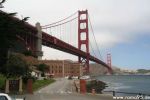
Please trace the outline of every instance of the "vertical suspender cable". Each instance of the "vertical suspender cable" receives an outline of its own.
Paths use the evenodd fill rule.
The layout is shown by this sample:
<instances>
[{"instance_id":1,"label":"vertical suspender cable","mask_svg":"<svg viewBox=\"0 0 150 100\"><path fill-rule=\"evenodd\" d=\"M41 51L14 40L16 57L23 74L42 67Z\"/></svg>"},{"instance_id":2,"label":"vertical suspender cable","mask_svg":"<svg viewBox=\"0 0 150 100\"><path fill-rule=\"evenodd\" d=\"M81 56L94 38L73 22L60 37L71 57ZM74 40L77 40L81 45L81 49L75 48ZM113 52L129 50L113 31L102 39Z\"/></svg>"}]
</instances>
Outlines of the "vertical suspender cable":
<instances>
[{"instance_id":1,"label":"vertical suspender cable","mask_svg":"<svg viewBox=\"0 0 150 100\"><path fill-rule=\"evenodd\" d=\"M102 55L101 56L100 51L96 40L93 28L91 22L89 14L88 17L89 15L89 20L92 33L97 47L100 58L103 60Z\"/></svg>"}]
</instances>

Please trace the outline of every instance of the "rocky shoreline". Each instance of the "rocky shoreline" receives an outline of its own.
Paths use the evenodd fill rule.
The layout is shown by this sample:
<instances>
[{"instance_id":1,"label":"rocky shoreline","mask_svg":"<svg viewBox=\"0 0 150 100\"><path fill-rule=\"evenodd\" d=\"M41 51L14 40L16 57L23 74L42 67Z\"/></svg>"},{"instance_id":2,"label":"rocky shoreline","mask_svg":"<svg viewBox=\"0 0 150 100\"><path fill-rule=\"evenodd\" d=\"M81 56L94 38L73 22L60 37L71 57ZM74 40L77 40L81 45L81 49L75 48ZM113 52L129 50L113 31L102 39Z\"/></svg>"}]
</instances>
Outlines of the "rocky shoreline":
<instances>
[{"instance_id":1,"label":"rocky shoreline","mask_svg":"<svg viewBox=\"0 0 150 100\"><path fill-rule=\"evenodd\" d=\"M102 91L107 87L108 87L106 83L102 81L94 79L89 79L87 80L86 81L86 92L88 93L92 93L94 90L94 93L98 94L102 94ZM80 80L74 80L74 85L76 89L76 92L80 92Z\"/></svg>"},{"instance_id":2,"label":"rocky shoreline","mask_svg":"<svg viewBox=\"0 0 150 100\"><path fill-rule=\"evenodd\" d=\"M90 93L91 93L94 89L95 93L102 94L102 91L107 87L108 87L106 83L102 81L94 79L93 80L87 81L86 88L87 88L87 92Z\"/></svg>"}]
</instances>

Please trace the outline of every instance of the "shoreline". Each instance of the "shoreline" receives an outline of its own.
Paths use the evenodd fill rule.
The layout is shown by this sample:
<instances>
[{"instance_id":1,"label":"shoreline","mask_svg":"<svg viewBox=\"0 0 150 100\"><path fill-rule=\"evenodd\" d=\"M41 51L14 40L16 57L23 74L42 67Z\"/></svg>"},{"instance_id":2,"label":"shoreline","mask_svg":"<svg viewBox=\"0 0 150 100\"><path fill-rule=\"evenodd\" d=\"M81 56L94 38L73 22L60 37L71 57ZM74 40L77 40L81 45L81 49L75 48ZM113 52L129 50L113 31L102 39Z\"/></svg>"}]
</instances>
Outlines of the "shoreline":
<instances>
[{"instance_id":1,"label":"shoreline","mask_svg":"<svg viewBox=\"0 0 150 100\"><path fill-rule=\"evenodd\" d=\"M150 92L149 85L150 81L149 77L150 75L145 75L141 74L143 75L112 75L110 76L106 75L102 75L98 77L98 76L93 77L93 78L98 80L105 81L107 83L108 87L108 89L106 86L106 90L103 91L104 93L109 92L107 93L113 94L113 90L115 93L116 94L120 96L131 95L137 95L141 94L146 95L150 95L150 94L149 90Z\"/></svg>"}]
</instances>

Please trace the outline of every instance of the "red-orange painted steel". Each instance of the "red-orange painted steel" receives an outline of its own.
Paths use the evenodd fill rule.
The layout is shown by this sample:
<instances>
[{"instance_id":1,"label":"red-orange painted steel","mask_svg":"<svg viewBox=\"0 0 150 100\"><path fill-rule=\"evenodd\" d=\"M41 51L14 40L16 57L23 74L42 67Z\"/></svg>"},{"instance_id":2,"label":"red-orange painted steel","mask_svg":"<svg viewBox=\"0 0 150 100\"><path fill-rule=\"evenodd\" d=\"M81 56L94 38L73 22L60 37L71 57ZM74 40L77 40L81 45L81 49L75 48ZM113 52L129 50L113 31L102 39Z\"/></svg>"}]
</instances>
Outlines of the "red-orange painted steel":
<instances>
[{"instance_id":1,"label":"red-orange painted steel","mask_svg":"<svg viewBox=\"0 0 150 100\"><path fill-rule=\"evenodd\" d=\"M107 54L107 65L111 68L107 70L109 71L107 72L111 73L113 71L109 70L112 68L111 61L111 54L109 54L111 53Z\"/></svg>"},{"instance_id":2,"label":"red-orange painted steel","mask_svg":"<svg viewBox=\"0 0 150 100\"><path fill-rule=\"evenodd\" d=\"M107 54L107 63L109 66L110 68L111 66L111 54L109 54L111 53Z\"/></svg>"},{"instance_id":3,"label":"red-orange painted steel","mask_svg":"<svg viewBox=\"0 0 150 100\"><path fill-rule=\"evenodd\" d=\"M78 14L78 49L81 50L82 45L85 45L85 49L86 57L84 58L81 57L83 56L79 56L78 60L80 63L84 63L85 70L88 75L89 71L89 55L90 57L89 50L89 37L88 22L88 11L86 10L84 11L79 11ZM85 36L86 36L84 40L83 40L81 36L83 35L81 34L85 34ZM84 17L85 15L85 18L82 18L82 15ZM86 26L81 26L81 25L85 25ZM84 28L81 28L82 27ZM82 60L83 59L85 60Z\"/></svg>"},{"instance_id":4,"label":"red-orange painted steel","mask_svg":"<svg viewBox=\"0 0 150 100\"><path fill-rule=\"evenodd\" d=\"M32 79L28 79L27 84L27 91L29 94L33 94L33 84L32 86L33 82Z\"/></svg>"},{"instance_id":5,"label":"red-orange painted steel","mask_svg":"<svg viewBox=\"0 0 150 100\"><path fill-rule=\"evenodd\" d=\"M87 92L86 85L86 80L80 79L80 93L84 93L83 94Z\"/></svg>"}]
</instances>

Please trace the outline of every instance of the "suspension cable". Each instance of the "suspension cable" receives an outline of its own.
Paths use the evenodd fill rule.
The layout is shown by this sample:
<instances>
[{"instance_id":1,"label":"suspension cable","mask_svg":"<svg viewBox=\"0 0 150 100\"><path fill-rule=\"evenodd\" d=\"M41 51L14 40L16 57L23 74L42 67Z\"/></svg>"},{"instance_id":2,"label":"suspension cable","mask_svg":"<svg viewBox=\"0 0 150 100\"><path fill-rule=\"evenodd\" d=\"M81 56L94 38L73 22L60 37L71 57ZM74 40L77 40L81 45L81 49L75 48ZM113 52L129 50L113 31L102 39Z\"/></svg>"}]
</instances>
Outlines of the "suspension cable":
<instances>
[{"instance_id":1,"label":"suspension cable","mask_svg":"<svg viewBox=\"0 0 150 100\"><path fill-rule=\"evenodd\" d=\"M97 57L91 44L91 42L89 42L90 44L91 49L95 57Z\"/></svg>"},{"instance_id":2,"label":"suspension cable","mask_svg":"<svg viewBox=\"0 0 150 100\"><path fill-rule=\"evenodd\" d=\"M73 18L65 22L51 26L41 28L43 29L50 28L60 26L58 25L62 25L70 22L78 18L79 17L74 17L76 18Z\"/></svg>"},{"instance_id":3,"label":"suspension cable","mask_svg":"<svg viewBox=\"0 0 150 100\"><path fill-rule=\"evenodd\" d=\"M97 57L92 46L91 42L89 40L90 46L95 57ZM85 27L85 25L83 24L84 29ZM81 18L82 20L82 15Z\"/></svg>"},{"instance_id":4,"label":"suspension cable","mask_svg":"<svg viewBox=\"0 0 150 100\"><path fill-rule=\"evenodd\" d=\"M96 43L96 47L97 47L100 58L103 60L102 56L99 49L95 36L93 28L91 22L89 14L88 13L90 25L93 36Z\"/></svg>"},{"instance_id":5,"label":"suspension cable","mask_svg":"<svg viewBox=\"0 0 150 100\"><path fill-rule=\"evenodd\" d=\"M56 22L53 22L53 23L42 26L43 27L45 27L53 25L64 21L70 18L76 14L78 12L76 12L67 17L63 19Z\"/></svg>"}]
</instances>

